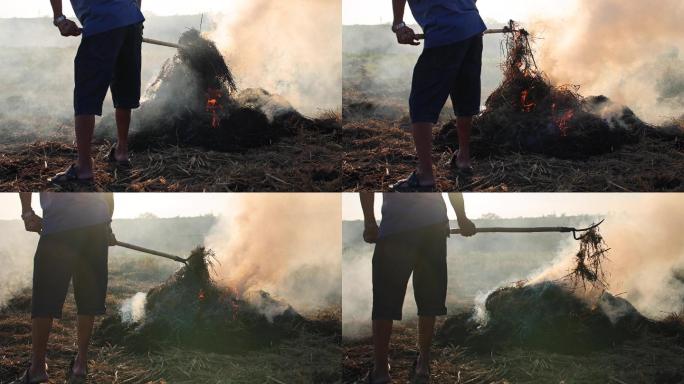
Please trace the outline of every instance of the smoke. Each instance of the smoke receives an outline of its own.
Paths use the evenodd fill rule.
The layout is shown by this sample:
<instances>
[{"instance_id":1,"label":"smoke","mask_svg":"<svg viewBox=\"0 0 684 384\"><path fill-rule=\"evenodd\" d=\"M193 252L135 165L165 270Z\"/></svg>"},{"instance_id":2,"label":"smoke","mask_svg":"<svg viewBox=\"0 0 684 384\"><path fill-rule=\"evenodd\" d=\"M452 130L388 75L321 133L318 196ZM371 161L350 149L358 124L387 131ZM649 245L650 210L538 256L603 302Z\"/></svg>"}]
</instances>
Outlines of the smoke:
<instances>
[{"instance_id":1,"label":"smoke","mask_svg":"<svg viewBox=\"0 0 684 384\"><path fill-rule=\"evenodd\" d=\"M217 280L246 297L260 297L254 293L263 290L284 299L300 311L314 310L333 305L340 306L341 205L339 194L256 194L240 195L225 211L205 241L206 246L215 251L219 262L216 266Z\"/></svg>"},{"instance_id":2,"label":"smoke","mask_svg":"<svg viewBox=\"0 0 684 384\"><path fill-rule=\"evenodd\" d=\"M145 315L146 293L138 292L133 296L123 301L120 310L122 322L127 323L139 323L144 319Z\"/></svg>"},{"instance_id":3,"label":"smoke","mask_svg":"<svg viewBox=\"0 0 684 384\"><path fill-rule=\"evenodd\" d=\"M11 221L0 221L0 230L3 234L3 238L0 244L0 262L2 266L0 269L0 308L4 307L13 296L22 290L31 286L31 279L33 268L33 258L39 237L37 234L26 232L20 219Z\"/></svg>"},{"instance_id":4,"label":"smoke","mask_svg":"<svg viewBox=\"0 0 684 384\"><path fill-rule=\"evenodd\" d=\"M531 29L540 38L538 57L541 67L555 83L580 85L584 95L603 94L631 108L642 118L652 123L663 123L681 116L684 97L684 58L680 56L684 49L684 36L681 32L681 20L684 16L684 2L677 0L663 0L655 2L608 0L598 1L578 0L573 13L567 15L562 22L545 20L533 22Z\"/></svg>"},{"instance_id":5,"label":"smoke","mask_svg":"<svg viewBox=\"0 0 684 384\"><path fill-rule=\"evenodd\" d=\"M645 194L638 197L631 212L609 217L600 229L610 249L609 260L604 264L610 290L628 300L645 315L654 318L664 317L663 315L684 310L684 282L681 278L681 273L684 269L684 238L681 234L681 228L684 228L684 197L674 194ZM533 282L562 278L567 274L573 263L573 249L569 248L562 259L536 277Z\"/></svg>"},{"instance_id":6,"label":"smoke","mask_svg":"<svg viewBox=\"0 0 684 384\"><path fill-rule=\"evenodd\" d=\"M229 14L216 16L214 20L217 26L210 36L225 56L235 74L240 88L264 88L285 98L303 113L313 114L322 110L339 110L341 101L341 5L339 0L295 0L285 1L265 0L236 2L235 9Z\"/></svg>"}]
</instances>

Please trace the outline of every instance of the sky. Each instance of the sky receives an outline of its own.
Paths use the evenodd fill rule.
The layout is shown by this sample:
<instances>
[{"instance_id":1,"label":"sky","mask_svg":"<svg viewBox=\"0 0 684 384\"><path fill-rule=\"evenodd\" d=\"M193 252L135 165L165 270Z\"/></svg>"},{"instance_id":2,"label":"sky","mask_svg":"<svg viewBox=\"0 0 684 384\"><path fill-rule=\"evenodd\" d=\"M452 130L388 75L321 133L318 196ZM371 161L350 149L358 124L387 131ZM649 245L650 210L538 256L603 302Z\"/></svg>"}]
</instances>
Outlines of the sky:
<instances>
[{"instance_id":1,"label":"sky","mask_svg":"<svg viewBox=\"0 0 684 384\"><path fill-rule=\"evenodd\" d=\"M129 218L135 218L144 213L151 213L159 217L196 216L210 214L218 214L225 211L238 195L234 194L215 193L115 193L115 204L114 219ZM19 219L21 214L21 207L17 193L0 193L0 220L10 220ZM32 206L35 211L40 214L39 195L34 193Z\"/></svg>"},{"instance_id":2,"label":"sky","mask_svg":"<svg viewBox=\"0 0 684 384\"><path fill-rule=\"evenodd\" d=\"M493 213L503 218L536 217L547 215L577 215L581 214L598 215L607 215L613 213L622 213L631 208L638 207L643 199L649 199L658 198L659 194L642 194L632 193L628 194L612 193L465 193L464 197L466 214L472 219L480 218L484 214ZM342 210L343 220L362 220L363 216L357 193L344 193L342 200ZM381 219L380 210L382 198L379 194L375 200L376 219ZM456 219L453 210L449 207L449 215L451 219Z\"/></svg>"},{"instance_id":3,"label":"sky","mask_svg":"<svg viewBox=\"0 0 684 384\"><path fill-rule=\"evenodd\" d=\"M575 5L575 0L478 0L477 5L481 15L486 19L492 19L505 22L511 19L518 21L527 21L531 19L540 18L548 19L553 18L562 18L562 15L571 11ZM343 24L347 25L356 24L384 24L391 23L393 18L391 0L342 0ZM414 23L407 6L405 22Z\"/></svg>"}]
</instances>

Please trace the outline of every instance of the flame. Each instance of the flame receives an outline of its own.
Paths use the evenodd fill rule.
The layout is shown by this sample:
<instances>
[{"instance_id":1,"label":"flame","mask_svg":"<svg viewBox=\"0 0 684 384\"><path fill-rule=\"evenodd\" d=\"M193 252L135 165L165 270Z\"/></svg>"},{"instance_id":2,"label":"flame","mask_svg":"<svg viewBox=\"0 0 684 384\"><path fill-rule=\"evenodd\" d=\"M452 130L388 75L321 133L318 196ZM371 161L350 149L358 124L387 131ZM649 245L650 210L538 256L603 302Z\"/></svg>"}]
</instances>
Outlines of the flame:
<instances>
[{"instance_id":1,"label":"flame","mask_svg":"<svg viewBox=\"0 0 684 384\"><path fill-rule=\"evenodd\" d=\"M220 122L220 118L218 112L222 110L222 106L219 101L223 95L218 89L210 88L207 91L207 96L206 111L212 113L212 128L218 128Z\"/></svg>"},{"instance_id":2,"label":"flame","mask_svg":"<svg viewBox=\"0 0 684 384\"><path fill-rule=\"evenodd\" d=\"M570 109L563 113L563 115L559 117L554 117L554 123L560 131L562 137L566 137L568 134L569 124L570 120L574 117L574 110ZM554 116L556 116L556 106L555 102L552 106L552 112Z\"/></svg>"},{"instance_id":3,"label":"flame","mask_svg":"<svg viewBox=\"0 0 684 384\"><path fill-rule=\"evenodd\" d=\"M520 99L523 112L529 113L530 112L534 109L536 105L535 103L530 101L528 103L529 91L524 89L521 93L521 99Z\"/></svg>"},{"instance_id":4,"label":"flame","mask_svg":"<svg viewBox=\"0 0 684 384\"><path fill-rule=\"evenodd\" d=\"M200 289L199 294L198 292L198 297L199 301L204 301L205 297L205 293L203 289Z\"/></svg>"}]
</instances>

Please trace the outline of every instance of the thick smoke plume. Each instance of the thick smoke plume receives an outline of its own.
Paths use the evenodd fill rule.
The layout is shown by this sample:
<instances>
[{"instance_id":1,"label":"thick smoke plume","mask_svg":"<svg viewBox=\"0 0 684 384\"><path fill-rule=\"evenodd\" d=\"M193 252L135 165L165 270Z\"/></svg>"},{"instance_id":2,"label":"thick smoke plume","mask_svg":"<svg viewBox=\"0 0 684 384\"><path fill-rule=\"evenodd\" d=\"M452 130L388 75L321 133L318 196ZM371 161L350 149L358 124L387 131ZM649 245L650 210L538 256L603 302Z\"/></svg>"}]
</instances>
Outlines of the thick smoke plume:
<instances>
[{"instance_id":1,"label":"thick smoke plume","mask_svg":"<svg viewBox=\"0 0 684 384\"><path fill-rule=\"evenodd\" d=\"M605 265L606 278L610 291L628 300L644 315L654 318L661 318L668 314L684 310L684 238L681 234L681 230L684 226L684 197L675 194L665 195L644 194L640 195L631 212L609 217L601 227L601 231L610 249L609 259ZM532 280L532 283L547 279L551 280L563 278L573 266L573 249L568 247L567 256Z\"/></svg>"},{"instance_id":2,"label":"thick smoke plume","mask_svg":"<svg viewBox=\"0 0 684 384\"><path fill-rule=\"evenodd\" d=\"M226 211L204 243L207 247L214 250L219 262L215 267L219 284L224 284L249 298L261 289L282 298L300 312L340 304L341 214L340 196L333 194L251 194L241 196Z\"/></svg>"},{"instance_id":3,"label":"thick smoke plume","mask_svg":"<svg viewBox=\"0 0 684 384\"><path fill-rule=\"evenodd\" d=\"M339 0L293 0L285 1L263 0L244 0L235 3L235 9L225 15L215 17L217 27L210 35L227 59L235 73L239 88L259 87L283 96L302 113L313 114L322 110L339 110L341 101L341 5Z\"/></svg>"},{"instance_id":4,"label":"thick smoke plume","mask_svg":"<svg viewBox=\"0 0 684 384\"><path fill-rule=\"evenodd\" d=\"M608 0L596 1L578 0L574 13L565 16L563 22L546 20L533 23L530 30L543 39L538 40L540 66L555 83L581 85L583 95L604 95L633 109L642 118L652 123L661 123L682 116L684 101L684 38L681 21L684 17L684 3L680 0L662 0L655 2Z\"/></svg>"}]
</instances>

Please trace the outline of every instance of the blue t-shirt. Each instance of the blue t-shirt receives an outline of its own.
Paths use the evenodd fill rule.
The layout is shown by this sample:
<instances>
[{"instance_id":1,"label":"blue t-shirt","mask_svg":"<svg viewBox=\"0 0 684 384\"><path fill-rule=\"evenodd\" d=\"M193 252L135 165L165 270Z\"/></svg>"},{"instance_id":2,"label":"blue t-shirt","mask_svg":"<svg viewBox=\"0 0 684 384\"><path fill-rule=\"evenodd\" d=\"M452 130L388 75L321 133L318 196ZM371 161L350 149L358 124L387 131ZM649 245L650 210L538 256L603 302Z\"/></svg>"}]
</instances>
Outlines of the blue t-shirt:
<instances>
[{"instance_id":1,"label":"blue t-shirt","mask_svg":"<svg viewBox=\"0 0 684 384\"><path fill-rule=\"evenodd\" d=\"M83 28L83 36L86 37L111 30L143 22L145 20L136 0L71 0L72 7Z\"/></svg>"},{"instance_id":2,"label":"blue t-shirt","mask_svg":"<svg viewBox=\"0 0 684 384\"><path fill-rule=\"evenodd\" d=\"M425 33L425 48L437 47L462 41L484 32L487 28L478 11L475 0L408 0L412 14Z\"/></svg>"},{"instance_id":3,"label":"blue t-shirt","mask_svg":"<svg viewBox=\"0 0 684 384\"><path fill-rule=\"evenodd\" d=\"M112 195L107 193L58 193L40 192L40 202L43 213L43 224L42 235L52 234L99 224L111 222L110 206L107 200L112 199Z\"/></svg>"},{"instance_id":4,"label":"blue t-shirt","mask_svg":"<svg viewBox=\"0 0 684 384\"><path fill-rule=\"evenodd\" d=\"M391 235L442 223L447 227L448 224L447 208L441 193L383 193L382 216L380 226L380 237L385 237Z\"/></svg>"}]
</instances>

